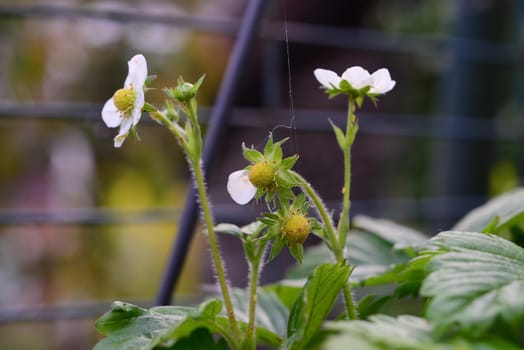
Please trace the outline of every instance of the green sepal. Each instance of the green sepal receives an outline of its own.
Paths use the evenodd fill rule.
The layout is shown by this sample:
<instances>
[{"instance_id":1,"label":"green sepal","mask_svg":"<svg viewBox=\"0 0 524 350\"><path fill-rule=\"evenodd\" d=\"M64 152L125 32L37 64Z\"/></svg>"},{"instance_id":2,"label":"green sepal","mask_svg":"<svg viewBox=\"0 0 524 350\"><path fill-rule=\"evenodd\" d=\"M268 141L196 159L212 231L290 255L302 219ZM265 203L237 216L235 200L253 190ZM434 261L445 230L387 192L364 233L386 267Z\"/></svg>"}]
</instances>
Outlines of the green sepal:
<instances>
[{"instance_id":1,"label":"green sepal","mask_svg":"<svg viewBox=\"0 0 524 350\"><path fill-rule=\"evenodd\" d=\"M318 219L310 217L309 219L311 224L311 232L318 237L324 240L329 244L328 240L326 238L327 236L325 230L323 226Z\"/></svg>"},{"instance_id":2,"label":"green sepal","mask_svg":"<svg viewBox=\"0 0 524 350\"><path fill-rule=\"evenodd\" d=\"M172 88L166 88L168 87L162 89L162 90L166 95L167 96L172 99L176 99L175 96L174 89Z\"/></svg>"},{"instance_id":3,"label":"green sepal","mask_svg":"<svg viewBox=\"0 0 524 350\"><path fill-rule=\"evenodd\" d=\"M336 136L337 142L340 148L344 151L347 147L347 142L344 134L342 130L337 126L333 123L331 119L328 119L334 131Z\"/></svg>"},{"instance_id":4,"label":"green sepal","mask_svg":"<svg viewBox=\"0 0 524 350\"><path fill-rule=\"evenodd\" d=\"M351 126L349 130L347 142L349 146L353 144L356 137L356 135L359 129L359 126L357 121L355 121Z\"/></svg>"},{"instance_id":5,"label":"green sepal","mask_svg":"<svg viewBox=\"0 0 524 350\"><path fill-rule=\"evenodd\" d=\"M149 75L148 77L147 75L146 81L145 79L144 86L147 88L149 88L154 80L156 80L157 76L158 75Z\"/></svg>"},{"instance_id":6,"label":"green sepal","mask_svg":"<svg viewBox=\"0 0 524 350\"><path fill-rule=\"evenodd\" d=\"M279 186L278 185L277 190L279 197L285 200L293 200L295 197L295 195L291 189L287 187Z\"/></svg>"},{"instance_id":7,"label":"green sepal","mask_svg":"<svg viewBox=\"0 0 524 350\"><path fill-rule=\"evenodd\" d=\"M130 129L130 134L133 140L136 141L141 141L141 139L135 126L132 126Z\"/></svg>"},{"instance_id":8,"label":"green sepal","mask_svg":"<svg viewBox=\"0 0 524 350\"><path fill-rule=\"evenodd\" d=\"M277 257L280 253L285 245L285 240L283 239L279 236L278 236L273 240L272 244L271 251L270 249L269 261L271 261Z\"/></svg>"},{"instance_id":9,"label":"green sepal","mask_svg":"<svg viewBox=\"0 0 524 350\"><path fill-rule=\"evenodd\" d=\"M254 149L255 148L250 148L246 147L244 143L242 143L242 152L245 159L253 163L259 163L264 161L264 155L260 152L259 151Z\"/></svg>"},{"instance_id":10,"label":"green sepal","mask_svg":"<svg viewBox=\"0 0 524 350\"><path fill-rule=\"evenodd\" d=\"M270 213L264 212L266 213L262 213L262 217L258 219L260 221L268 225L269 226L279 222L280 220L280 218L278 214L274 213Z\"/></svg>"},{"instance_id":11,"label":"green sepal","mask_svg":"<svg viewBox=\"0 0 524 350\"><path fill-rule=\"evenodd\" d=\"M192 84L184 81L182 77L179 77L177 81L177 86L173 89L170 90L170 97L180 102L188 102L194 98L203 82L205 75L202 75L196 83Z\"/></svg>"},{"instance_id":12,"label":"green sepal","mask_svg":"<svg viewBox=\"0 0 524 350\"><path fill-rule=\"evenodd\" d=\"M291 254L301 265L303 260L304 249L302 244L292 244L294 245L289 245L288 247Z\"/></svg>"},{"instance_id":13,"label":"green sepal","mask_svg":"<svg viewBox=\"0 0 524 350\"><path fill-rule=\"evenodd\" d=\"M145 112L152 113L157 111L157 108L150 104L151 103L145 102L143 108L142 106L142 111Z\"/></svg>"},{"instance_id":14,"label":"green sepal","mask_svg":"<svg viewBox=\"0 0 524 350\"><path fill-rule=\"evenodd\" d=\"M290 188L298 185L299 183L296 178L289 170L283 169L279 169L277 172L276 176L277 182L278 184L284 187Z\"/></svg>"},{"instance_id":15,"label":"green sepal","mask_svg":"<svg viewBox=\"0 0 524 350\"><path fill-rule=\"evenodd\" d=\"M195 94L197 93L204 81L206 76L204 73L197 81L196 83L195 81L194 87L193 89Z\"/></svg>"},{"instance_id":16,"label":"green sepal","mask_svg":"<svg viewBox=\"0 0 524 350\"><path fill-rule=\"evenodd\" d=\"M264 153L265 159L269 162L274 164L275 165L279 165L282 160L282 150L281 145L286 142L290 138L285 138L275 143L273 142L273 138L271 132L268 137L268 139L264 148Z\"/></svg>"},{"instance_id":17,"label":"green sepal","mask_svg":"<svg viewBox=\"0 0 524 350\"><path fill-rule=\"evenodd\" d=\"M299 156L295 154L295 155L285 158L282 161L280 167L287 170L291 169L295 164L299 158Z\"/></svg>"},{"instance_id":18,"label":"green sepal","mask_svg":"<svg viewBox=\"0 0 524 350\"><path fill-rule=\"evenodd\" d=\"M179 114L171 100L167 99L165 100L166 112L166 116L171 120L175 122L178 122L180 118Z\"/></svg>"},{"instance_id":19,"label":"green sepal","mask_svg":"<svg viewBox=\"0 0 524 350\"><path fill-rule=\"evenodd\" d=\"M274 146L272 134L270 133L268 137L268 139L264 147L264 154L266 155L272 152L273 150L273 146Z\"/></svg>"},{"instance_id":20,"label":"green sepal","mask_svg":"<svg viewBox=\"0 0 524 350\"><path fill-rule=\"evenodd\" d=\"M360 95L359 95L354 98L356 104L358 108L361 108L364 100L364 96Z\"/></svg>"}]
</instances>

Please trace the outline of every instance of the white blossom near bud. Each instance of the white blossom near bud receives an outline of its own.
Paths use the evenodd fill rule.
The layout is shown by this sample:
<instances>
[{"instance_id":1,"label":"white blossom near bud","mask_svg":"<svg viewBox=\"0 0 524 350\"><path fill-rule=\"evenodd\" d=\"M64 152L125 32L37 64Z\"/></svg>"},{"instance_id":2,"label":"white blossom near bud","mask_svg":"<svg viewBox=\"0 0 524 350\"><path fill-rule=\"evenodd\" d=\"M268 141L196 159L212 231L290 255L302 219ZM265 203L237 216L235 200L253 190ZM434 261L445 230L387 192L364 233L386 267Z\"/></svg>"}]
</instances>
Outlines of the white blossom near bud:
<instances>
[{"instance_id":1,"label":"white blossom near bud","mask_svg":"<svg viewBox=\"0 0 524 350\"><path fill-rule=\"evenodd\" d=\"M228 177L227 188L228 192L234 201L238 204L243 205L247 204L250 200L254 198L257 191L257 188L250 182L249 177L249 171L244 169L232 172Z\"/></svg>"},{"instance_id":2,"label":"white blossom near bud","mask_svg":"<svg viewBox=\"0 0 524 350\"><path fill-rule=\"evenodd\" d=\"M388 92L393 89L396 84L396 81L392 80L389 72L387 68L382 68L372 73L373 83L369 93L378 94L384 94Z\"/></svg>"},{"instance_id":3,"label":"white blossom near bud","mask_svg":"<svg viewBox=\"0 0 524 350\"><path fill-rule=\"evenodd\" d=\"M390 91L395 86L396 82L392 80L388 69L382 68L371 74L365 69L359 66L353 66L346 69L341 76L330 70L319 68L314 70L314 76L323 87L329 90L339 90L339 92L347 92L347 87L341 86L343 81L347 82L353 90L360 90L366 87L369 87L369 93L375 95L384 94Z\"/></svg>"},{"instance_id":4,"label":"white blossom near bud","mask_svg":"<svg viewBox=\"0 0 524 350\"><path fill-rule=\"evenodd\" d=\"M341 77L342 79L347 81L353 88L358 90L363 88L367 86L372 86L374 82L373 78L367 70L359 66L354 66L345 70Z\"/></svg>"},{"instance_id":5,"label":"white blossom near bud","mask_svg":"<svg viewBox=\"0 0 524 350\"><path fill-rule=\"evenodd\" d=\"M142 54L137 54L130 59L128 63L129 70L123 88L116 91L114 95L105 103L102 112L102 118L108 128L113 128L120 127L118 135L114 139L114 147L119 148L129 134L130 129L138 123L141 117L143 107L145 102L144 93L144 85L147 78L147 63L145 58Z\"/></svg>"}]
</instances>

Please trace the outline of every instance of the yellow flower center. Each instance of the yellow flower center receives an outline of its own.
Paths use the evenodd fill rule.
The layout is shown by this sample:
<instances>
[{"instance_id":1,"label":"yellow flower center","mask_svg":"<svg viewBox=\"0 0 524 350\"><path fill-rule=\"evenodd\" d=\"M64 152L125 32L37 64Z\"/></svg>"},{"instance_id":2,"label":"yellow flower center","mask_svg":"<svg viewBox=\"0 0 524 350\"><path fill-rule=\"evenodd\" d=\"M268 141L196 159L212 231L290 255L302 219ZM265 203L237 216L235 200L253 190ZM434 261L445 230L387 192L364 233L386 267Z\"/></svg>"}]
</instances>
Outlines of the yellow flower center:
<instances>
[{"instance_id":1,"label":"yellow flower center","mask_svg":"<svg viewBox=\"0 0 524 350\"><path fill-rule=\"evenodd\" d=\"M309 220L302 214L290 214L284 223L282 230L283 231L284 239L290 244L302 244L308 236L311 230L311 225Z\"/></svg>"},{"instance_id":2,"label":"yellow flower center","mask_svg":"<svg viewBox=\"0 0 524 350\"><path fill-rule=\"evenodd\" d=\"M122 111L123 112L127 112L132 109L135 103L136 99L136 92L132 89L122 89L124 88L117 90L114 95L113 98L114 103L118 110Z\"/></svg>"},{"instance_id":3,"label":"yellow flower center","mask_svg":"<svg viewBox=\"0 0 524 350\"><path fill-rule=\"evenodd\" d=\"M276 169L270 165L265 161L264 162L260 162L253 165L250 170L248 176L251 183L256 187L262 189L266 189L271 188L274 183L274 178L276 173Z\"/></svg>"}]
</instances>

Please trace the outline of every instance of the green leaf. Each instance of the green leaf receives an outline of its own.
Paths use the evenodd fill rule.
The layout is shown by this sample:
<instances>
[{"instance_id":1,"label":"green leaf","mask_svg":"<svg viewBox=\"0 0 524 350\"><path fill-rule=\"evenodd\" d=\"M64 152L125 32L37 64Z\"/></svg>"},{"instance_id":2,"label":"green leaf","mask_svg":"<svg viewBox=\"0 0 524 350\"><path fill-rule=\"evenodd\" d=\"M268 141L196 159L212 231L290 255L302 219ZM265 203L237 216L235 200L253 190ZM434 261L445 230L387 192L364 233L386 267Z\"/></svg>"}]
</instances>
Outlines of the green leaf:
<instances>
[{"instance_id":1,"label":"green leaf","mask_svg":"<svg viewBox=\"0 0 524 350\"><path fill-rule=\"evenodd\" d=\"M370 233L353 230L349 233L346 247L350 264L355 267L349 280L355 283L360 283L368 278L382 274L396 264L405 263L409 262L409 256L403 252L393 250L394 242L389 242L378 236ZM323 263L334 261L332 254L323 243L318 245L308 248L305 253L302 265L296 265L290 269L287 275L288 278L305 278L314 267Z\"/></svg>"},{"instance_id":2,"label":"green leaf","mask_svg":"<svg viewBox=\"0 0 524 350\"><path fill-rule=\"evenodd\" d=\"M281 280L276 283L271 284L263 286L264 291L274 293L283 304L286 308L290 310L298 297L299 296L306 281L306 279L289 279L285 280Z\"/></svg>"},{"instance_id":3,"label":"green leaf","mask_svg":"<svg viewBox=\"0 0 524 350\"><path fill-rule=\"evenodd\" d=\"M310 274L306 283L301 293L294 304L291 310L288 323L288 338L284 346L285 349L304 349L313 338L321 326L331 309L341 289L348 279L351 272L348 266L340 264L324 264L319 266Z\"/></svg>"},{"instance_id":4,"label":"green leaf","mask_svg":"<svg viewBox=\"0 0 524 350\"><path fill-rule=\"evenodd\" d=\"M241 238L243 238L243 233L239 227L233 224L224 223L220 223L214 227L215 232L221 234L226 234L235 236Z\"/></svg>"},{"instance_id":5,"label":"green leaf","mask_svg":"<svg viewBox=\"0 0 524 350\"><path fill-rule=\"evenodd\" d=\"M275 294L259 289L257 296L257 301L255 317L255 323L257 327L257 338L268 344L280 344L285 333L288 315L288 311ZM234 288L236 289L232 289L231 295L237 319L247 324L248 318L249 292L245 290Z\"/></svg>"},{"instance_id":6,"label":"green leaf","mask_svg":"<svg viewBox=\"0 0 524 350\"><path fill-rule=\"evenodd\" d=\"M113 303L111 310L98 319L95 327L107 337L96 344L94 350L149 350L157 347L161 348L170 347L186 337L190 337L197 328L206 328L213 334L220 334L228 341L233 341L230 337L231 332L228 318L224 315L218 314L222 307L222 301L212 299L201 304L196 308L173 306L154 307L149 310L130 304L119 302ZM275 347L279 347L283 340L275 331L257 327L256 332L258 341ZM247 322L240 320L238 324L244 333L247 328ZM287 318L287 311L278 314L271 310L271 316L284 313ZM285 329L285 320L280 322L281 329ZM274 298L278 304L278 299Z\"/></svg>"},{"instance_id":7,"label":"green leaf","mask_svg":"<svg viewBox=\"0 0 524 350\"><path fill-rule=\"evenodd\" d=\"M185 337L176 342L173 346L168 349L173 350L227 350L228 346L227 342L222 338L219 339L217 343L215 343L212 333L206 328L197 328L187 337Z\"/></svg>"},{"instance_id":8,"label":"green leaf","mask_svg":"<svg viewBox=\"0 0 524 350\"><path fill-rule=\"evenodd\" d=\"M454 231L459 231L482 232L492 221L495 217L499 217L498 222L492 229L490 233L498 233L519 223L524 222L524 206L521 204L524 203L524 188L520 188L513 191L497 197L489 201L485 204L473 210L466 215L451 229Z\"/></svg>"},{"instance_id":9,"label":"green leaf","mask_svg":"<svg viewBox=\"0 0 524 350\"><path fill-rule=\"evenodd\" d=\"M445 331L454 326L458 326L464 331L474 336L479 336L493 325L496 320L500 319L514 327L522 326L524 318L524 249L500 237L488 234L464 232L443 232L430 240L430 244L444 251L431 258L427 267L430 273L424 281L420 293L431 298L426 310L427 318L434 323L439 331Z\"/></svg>"},{"instance_id":10,"label":"green leaf","mask_svg":"<svg viewBox=\"0 0 524 350\"><path fill-rule=\"evenodd\" d=\"M338 144L340 148L340 149L344 151L348 146L347 141L345 137L344 132L329 119L329 123L330 123L335 133Z\"/></svg>"},{"instance_id":11,"label":"green leaf","mask_svg":"<svg viewBox=\"0 0 524 350\"><path fill-rule=\"evenodd\" d=\"M369 294L360 300L359 300L357 308L358 310L358 314L361 319L365 319L374 314L377 314L384 304L388 301L392 299L392 296L387 295L385 296L378 297L374 294Z\"/></svg>"},{"instance_id":12,"label":"green leaf","mask_svg":"<svg viewBox=\"0 0 524 350\"><path fill-rule=\"evenodd\" d=\"M496 350L500 349L511 350L520 349L516 345L493 336L489 336L473 340L460 336L448 337L441 339L435 338L431 324L424 319L413 316L404 315L396 317L381 315L370 316L370 321L349 321L327 322L325 336L318 348L333 350L344 350L348 349L363 350L481 350Z\"/></svg>"},{"instance_id":13,"label":"green leaf","mask_svg":"<svg viewBox=\"0 0 524 350\"><path fill-rule=\"evenodd\" d=\"M403 267L402 265L400 270L395 277L395 280L399 285L395 291L395 295L398 297L414 296L418 296L421 285L427 275L426 267L429 261L437 252L431 251L423 251L416 257ZM366 285L369 283L366 280ZM382 281L386 283L388 281Z\"/></svg>"},{"instance_id":14,"label":"green leaf","mask_svg":"<svg viewBox=\"0 0 524 350\"><path fill-rule=\"evenodd\" d=\"M131 304L119 302L114 302L111 310L98 319L96 325L97 330L107 336L96 345L94 349L98 350L115 349L127 349L132 350L151 349L168 341L176 340L178 338L171 334L188 320L188 314L194 311L194 309L183 307L171 307L168 314L162 314L162 308L154 308L147 310ZM217 307L216 300L209 303L212 310L206 309L205 303L200 313L206 317L212 313ZM205 325L197 322L192 322L196 327L189 329L186 325L185 329L190 333L193 329ZM218 302L221 308L221 301Z\"/></svg>"},{"instance_id":15,"label":"green leaf","mask_svg":"<svg viewBox=\"0 0 524 350\"><path fill-rule=\"evenodd\" d=\"M423 234L411 228L399 224L389 220L372 218L364 215L356 215L353 220L353 226L374 234L382 238L386 241L392 243L394 249L404 249L407 247L422 245L427 241L427 237Z\"/></svg>"}]
</instances>

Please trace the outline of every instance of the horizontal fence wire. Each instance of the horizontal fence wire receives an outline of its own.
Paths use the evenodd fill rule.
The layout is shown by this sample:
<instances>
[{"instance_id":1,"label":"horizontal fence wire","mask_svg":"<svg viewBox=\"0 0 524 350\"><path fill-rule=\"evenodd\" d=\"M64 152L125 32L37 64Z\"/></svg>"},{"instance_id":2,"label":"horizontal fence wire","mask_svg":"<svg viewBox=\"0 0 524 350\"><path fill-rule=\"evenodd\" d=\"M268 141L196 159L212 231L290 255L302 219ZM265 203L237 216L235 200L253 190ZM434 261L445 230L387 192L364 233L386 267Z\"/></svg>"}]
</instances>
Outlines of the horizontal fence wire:
<instances>
[{"instance_id":1,"label":"horizontal fence wire","mask_svg":"<svg viewBox=\"0 0 524 350\"><path fill-rule=\"evenodd\" d=\"M294 22L269 21L265 20L259 34L260 38L294 43L383 52L430 57L441 60L446 59L507 65L517 63L522 58L523 46L516 42L500 42L424 34L400 33L392 33L375 30L355 29ZM167 15L149 14L145 12L106 10L84 7L72 7L41 5L0 5L0 19L90 19L116 21L122 23L142 23L180 27L213 34L227 35L231 36L236 35L239 27L239 20L232 18L215 19L184 15ZM450 53L458 44L463 48L458 56L457 52Z\"/></svg>"},{"instance_id":2,"label":"horizontal fence wire","mask_svg":"<svg viewBox=\"0 0 524 350\"><path fill-rule=\"evenodd\" d=\"M139 224L176 223L182 208L159 208L142 211L134 210L120 210L112 208L78 208L76 209L60 209L46 210L24 209L0 209L0 225L7 226L40 225L81 225L85 226ZM417 198L405 197L352 200L352 211L353 215L366 213L367 215L382 216L387 213L392 214L399 220L409 220L416 216L421 221L431 222L444 220L448 221L459 219L464 212L464 208L472 208L480 205L485 202L487 198L483 196L462 196L458 197L425 197ZM238 224L244 224L253 220L260 212L260 207L255 205L248 206L241 208L234 204L217 203L213 205L217 222L228 222ZM327 207L334 211L340 207L341 203L334 201L326 201Z\"/></svg>"},{"instance_id":3,"label":"horizontal fence wire","mask_svg":"<svg viewBox=\"0 0 524 350\"><path fill-rule=\"evenodd\" d=\"M365 134L442 139L519 141L524 138L524 118L516 118L500 120L495 120L479 117L449 116L431 116L411 114L368 112L360 112L359 117L359 132ZM92 103L75 103L43 102L26 103L9 101L0 101L0 123L4 120L14 121L35 120L71 120L97 122L102 123L101 114L102 104ZM276 124L284 124L289 123L289 109L234 108L229 123L230 127L263 128L271 128ZM330 132L332 128L328 121L328 117L341 126L347 118L346 111L294 109L297 130L318 131ZM205 124L208 120L211 108L201 107L200 112L201 121ZM148 117L143 120L149 123L154 122Z\"/></svg>"}]
</instances>

